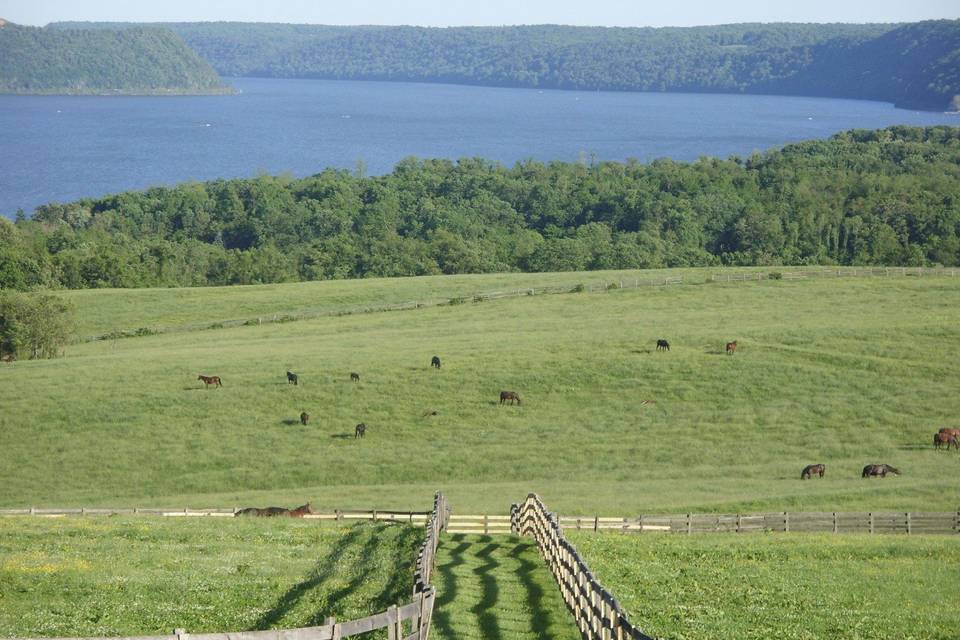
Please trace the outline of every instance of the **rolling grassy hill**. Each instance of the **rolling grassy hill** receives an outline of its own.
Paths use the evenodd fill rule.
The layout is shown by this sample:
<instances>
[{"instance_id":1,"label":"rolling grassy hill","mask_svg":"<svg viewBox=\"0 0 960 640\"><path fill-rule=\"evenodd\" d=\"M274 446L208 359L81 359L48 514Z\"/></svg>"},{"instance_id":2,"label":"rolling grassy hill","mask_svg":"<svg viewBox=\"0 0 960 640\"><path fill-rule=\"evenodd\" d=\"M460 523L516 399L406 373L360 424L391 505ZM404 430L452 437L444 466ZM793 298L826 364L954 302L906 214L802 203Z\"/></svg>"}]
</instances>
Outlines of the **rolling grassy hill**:
<instances>
[{"instance_id":1,"label":"rolling grassy hill","mask_svg":"<svg viewBox=\"0 0 960 640\"><path fill-rule=\"evenodd\" d=\"M528 297L208 331L184 332L71 346L66 359L20 362L0 368L5 400L0 425L0 505L224 506L313 501L315 508L356 506L401 507L426 503L442 487L458 512L502 512L530 491L537 491L559 512L624 515L645 512L834 509L955 510L960 455L933 451L930 434L956 417L960 404L954 388L960 361L955 311L960 303L960 280L945 277L722 283ZM887 462L904 470L901 477L862 481L858 471L869 462ZM94 291L77 298L80 316L103 312ZM799 482L802 465L826 462L825 479ZM213 295L197 316L235 315ZM221 375L225 387L207 390L196 380L199 373ZM500 389L518 390L522 406L496 404ZM742 348L733 357L723 354L723 343L737 338ZM123 321L147 325L149 316L129 311ZM353 426L362 421L368 428L365 440L353 439ZM111 306L133 292L102 292ZM654 352L656 338L670 339L672 352ZM317 284L310 305L323 306L325 289ZM285 370L300 373L301 386L287 385ZM306 428L296 421L303 409L314 417ZM445 361L441 371L428 367L434 353ZM417 289L417 282L396 280L394 287ZM349 382L350 371L361 373L361 383ZM154 292L175 299L181 292Z\"/></svg>"}]
</instances>

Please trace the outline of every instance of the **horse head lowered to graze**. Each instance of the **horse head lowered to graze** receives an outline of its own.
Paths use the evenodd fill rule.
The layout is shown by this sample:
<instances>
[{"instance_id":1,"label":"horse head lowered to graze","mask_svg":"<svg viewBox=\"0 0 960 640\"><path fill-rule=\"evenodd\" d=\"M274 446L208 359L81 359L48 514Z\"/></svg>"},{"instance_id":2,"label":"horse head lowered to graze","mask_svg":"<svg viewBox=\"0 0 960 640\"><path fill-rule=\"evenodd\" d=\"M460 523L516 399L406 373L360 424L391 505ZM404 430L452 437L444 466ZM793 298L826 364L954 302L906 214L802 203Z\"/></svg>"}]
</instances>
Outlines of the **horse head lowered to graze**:
<instances>
[{"instance_id":1,"label":"horse head lowered to graze","mask_svg":"<svg viewBox=\"0 0 960 640\"><path fill-rule=\"evenodd\" d=\"M809 479L815 474L822 478L825 472L825 464L813 464L805 467L802 471L801 476L801 480L805 479Z\"/></svg>"},{"instance_id":2,"label":"horse head lowered to graze","mask_svg":"<svg viewBox=\"0 0 960 640\"><path fill-rule=\"evenodd\" d=\"M670 346L668 341L664 339L658 339L656 343L656 350L659 351L663 350L668 351L670 350Z\"/></svg>"},{"instance_id":3,"label":"horse head lowered to graze","mask_svg":"<svg viewBox=\"0 0 960 640\"><path fill-rule=\"evenodd\" d=\"M298 387L298 375L289 371L286 372L287 380L288 384L292 384Z\"/></svg>"},{"instance_id":4,"label":"horse head lowered to graze","mask_svg":"<svg viewBox=\"0 0 960 640\"><path fill-rule=\"evenodd\" d=\"M519 405L521 404L521 400L519 394L513 391L500 391L500 404L504 404L508 399L511 405L514 404L514 400Z\"/></svg>"},{"instance_id":5,"label":"horse head lowered to graze","mask_svg":"<svg viewBox=\"0 0 960 640\"><path fill-rule=\"evenodd\" d=\"M885 464L869 464L864 467L862 473L861 477L865 478L873 476L885 477L888 473L900 476L900 471L891 465Z\"/></svg>"},{"instance_id":6,"label":"horse head lowered to graze","mask_svg":"<svg viewBox=\"0 0 960 640\"><path fill-rule=\"evenodd\" d=\"M441 362L439 357L435 355L435 356L432 357L431 362L431 366L437 368L441 368Z\"/></svg>"},{"instance_id":7,"label":"horse head lowered to graze","mask_svg":"<svg viewBox=\"0 0 960 640\"><path fill-rule=\"evenodd\" d=\"M222 386L221 380L219 376L209 376L199 375L197 380L201 380L205 383L205 387L209 387L211 385L218 386Z\"/></svg>"},{"instance_id":8,"label":"horse head lowered to graze","mask_svg":"<svg viewBox=\"0 0 960 640\"><path fill-rule=\"evenodd\" d=\"M951 445L960 450L960 441L958 441L958 437L947 431L942 431L934 434L933 442L935 449L940 449L945 445L948 451Z\"/></svg>"},{"instance_id":9,"label":"horse head lowered to graze","mask_svg":"<svg viewBox=\"0 0 960 640\"><path fill-rule=\"evenodd\" d=\"M738 345L737 341L734 341L726 343L726 352L727 354L731 354L735 353L736 350Z\"/></svg>"}]
</instances>

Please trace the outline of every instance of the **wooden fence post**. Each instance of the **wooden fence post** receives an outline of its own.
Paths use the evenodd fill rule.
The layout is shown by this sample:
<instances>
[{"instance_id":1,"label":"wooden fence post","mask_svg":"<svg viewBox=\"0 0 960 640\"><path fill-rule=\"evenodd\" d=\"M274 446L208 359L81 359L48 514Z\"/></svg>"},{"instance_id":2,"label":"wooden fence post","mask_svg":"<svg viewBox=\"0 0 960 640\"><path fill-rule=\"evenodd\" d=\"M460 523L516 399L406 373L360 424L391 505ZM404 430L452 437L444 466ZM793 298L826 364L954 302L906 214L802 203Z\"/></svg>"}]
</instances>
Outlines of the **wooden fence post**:
<instances>
[{"instance_id":1,"label":"wooden fence post","mask_svg":"<svg viewBox=\"0 0 960 640\"><path fill-rule=\"evenodd\" d=\"M788 512L784 512L784 532L788 532L790 531L789 524L789 514Z\"/></svg>"},{"instance_id":2,"label":"wooden fence post","mask_svg":"<svg viewBox=\"0 0 960 640\"><path fill-rule=\"evenodd\" d=\"M692 517L690 513L686 514L686 532L689 536L692 532Z\"/></svg>"},{"instance_id":3,"label":"wooden fence post","mask_svg":"<svg viewBox=\"0 0 960 640\"><path fill-rule=\"evenodd\" d=\"M911 513L907 511L906 516L906 531L909 536L912 532Z\"/></svg>"},{"instance_id":4,"label":"wooden fence post","mask_svg":"<svg viewBox=\"0 0 960 640\"><path fill-rule=\"evenodd\" d=\"M593 528L594 532L598 532L599 522L599 517L597 514L594 519L594 526ZM960 511L957 512L960 513Z\"/></svg>"},{"instance_id":5,"label":"wooden fence post","mask_svg":"<svg viewBox=\"0 0 960 640\"><path fill-rule=\"evenodd\" d=\"M837 512L833 512L832 514L833 518L833 533L838 533L838 519Z\"/></svg>"},{"instance_id":6,"label":"wooden fence post","mask_svg":"<svg viewBox=\"0 0 960 640\"><path fill-rule=\"evenodd\" d=\"M869 533L872 534L874 533L874 517L873 512L868 513L869 519Z\"/></svg>"}]
</instances>

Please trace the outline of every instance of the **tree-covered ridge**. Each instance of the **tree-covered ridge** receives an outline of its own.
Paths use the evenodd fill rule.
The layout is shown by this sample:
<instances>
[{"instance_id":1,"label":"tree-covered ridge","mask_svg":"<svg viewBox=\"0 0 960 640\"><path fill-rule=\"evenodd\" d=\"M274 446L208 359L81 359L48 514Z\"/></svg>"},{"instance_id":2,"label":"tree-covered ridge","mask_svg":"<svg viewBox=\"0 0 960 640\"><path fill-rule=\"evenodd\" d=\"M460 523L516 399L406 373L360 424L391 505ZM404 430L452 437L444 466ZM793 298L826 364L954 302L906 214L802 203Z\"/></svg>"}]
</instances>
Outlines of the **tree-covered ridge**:
<instances>
[{"instance_id":1,"label":"tree-covered ridge","mask_svg":"<svg viewBox=\"0 0 960 640\"><path fill-rule=\"evenodd\" d=\"M331 169L304 179L269 176L188 184L39 207L30 220L0 221L0 287L21 288L43 285L77 288L231 284L360 277L515 271L550 271L677 266L811 264L960 265L960 127L894 128L875 131L852 131L744 158L596 164L521 162L510 168L480 159L446 160L403 160L388 176L368 177Z\"/></svg>"},{"instance_id":2,"label":"tree-covered ridge","mask_svg":"<svg viewBox=\"0 0 960 640\"><path fill-rule=\"evenodd\" d=\"M57 29L26 27L7 23L0 27L0 93L138 94L187 93L224 93L229 91L211 66L171 31L157 28L137 28L118 30L94 29Z\"/></svg>"},{"instance_id":3,"label":"tree-covered ridge","mask_svg":"<svg viewBox=\"0 0 960 640\"><path fill-rule=\"evenodd\" d=\"M235 23L165 23L225 75L442 82L519 87L602 90L769 93L883 100L910 108L947 109L960 91L960 20L940 20L901 25L855 24L741 24L685 28L611 28L544 25L533 26L432 28L416 27L353 27ZM125 23L95 23L102 27L121 28Z\"/></svg>"}]
</instances>

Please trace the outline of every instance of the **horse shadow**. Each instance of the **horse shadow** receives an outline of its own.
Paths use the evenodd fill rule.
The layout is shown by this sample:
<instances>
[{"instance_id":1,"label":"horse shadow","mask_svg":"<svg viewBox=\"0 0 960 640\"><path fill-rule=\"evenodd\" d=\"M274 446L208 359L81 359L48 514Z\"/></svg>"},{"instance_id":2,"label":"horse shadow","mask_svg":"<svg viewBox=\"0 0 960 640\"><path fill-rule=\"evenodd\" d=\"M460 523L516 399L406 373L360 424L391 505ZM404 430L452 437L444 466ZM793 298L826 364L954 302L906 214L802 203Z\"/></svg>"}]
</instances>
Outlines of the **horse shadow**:
<instances>
[{"instance_id":1,"label":"horse shadow","mask_svg":"<svg viewBox=\"0 0 960 640\"><path fill-rule=\"evenodd\" d=\"M648 355L654 353L654 349L635 349L630 351L632 352L630 353L644 355Z\"/></svg>"},{"instance_id":2,"label":"horse shadow","mask_svg":"<svg viewBox=\"0 0 960 640\"><path fill-rule=\"evenodd\" d=\"M727 355L726 351L721 349L708 349L703 352L708 355Z\"/></svg>"},{"instance_id":3,"label":"horse shadow","mask_svg":"<svg viewBox=\"0 0 960 640\"><path fill-rule=\"evenodd\" d=\"M897 447L900 450L922 450L933 449L932 444L923 444L916 443L912 444L904 444Z\"/></svg>"},{"instance_id":4,"label":"horse shadow","mask_svg":"<svg viewBox=\"0 0 960 640\"><path fill-rule=\"evenodd\" d=\"M285 425L292 426L300 424L300 420L298 419L285 419L281 421Z\"/></svg>"},{"instance_id":5,"label":"horse shadow","mask_svg":"<svg viewBox=\"0 0 960 640\"><path fill-rule=\"evenodd\" d=\"M338 433L336 434L332 434L331 433L330 438L339 439L349 439L354 438L354 434L346 433Z\"/></svg>"}]
</instances>

